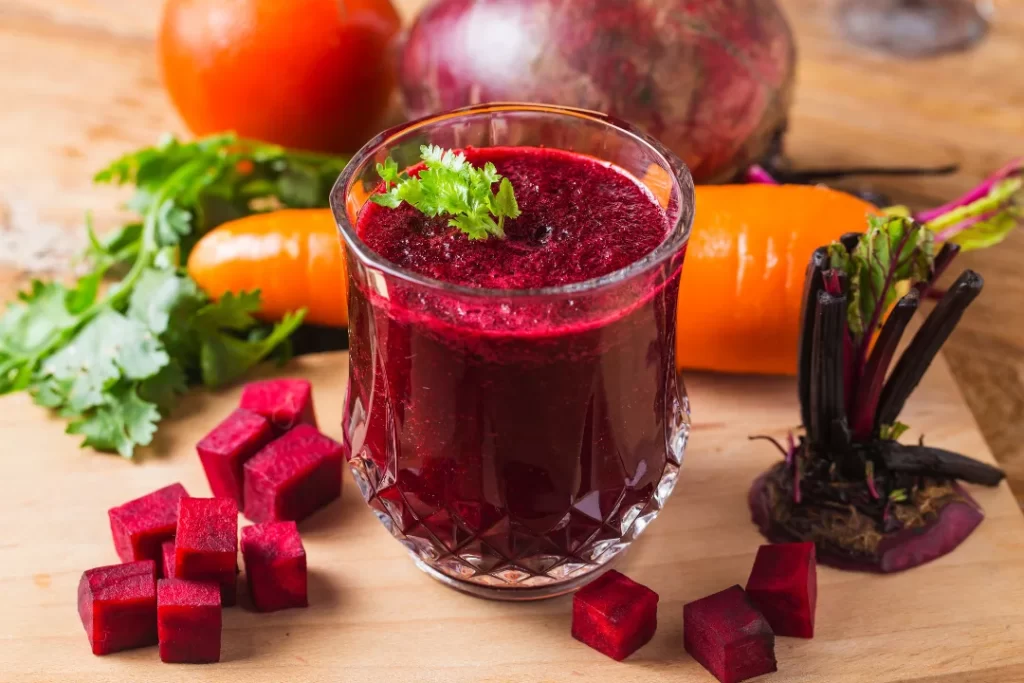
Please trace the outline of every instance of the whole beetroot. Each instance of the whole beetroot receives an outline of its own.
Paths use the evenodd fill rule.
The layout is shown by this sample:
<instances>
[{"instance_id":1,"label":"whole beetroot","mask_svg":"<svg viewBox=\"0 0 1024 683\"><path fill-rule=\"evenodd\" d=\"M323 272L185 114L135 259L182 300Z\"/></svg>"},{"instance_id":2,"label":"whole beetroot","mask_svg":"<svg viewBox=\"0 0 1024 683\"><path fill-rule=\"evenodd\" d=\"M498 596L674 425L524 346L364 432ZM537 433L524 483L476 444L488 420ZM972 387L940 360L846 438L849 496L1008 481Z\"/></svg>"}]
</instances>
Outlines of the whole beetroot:
<instances>
[{"instance_id":1,"label":"whole beetroot","mask_svg":"<svg viewBox=\"0 0 1024 683\"><path fill-rule=\"evenodd\" d=\"M408 34L400 65L400 80L408 114L414 117L487 101L525 101L557 104L601 111L633 122L671 148L688 164L698 182L728 180L769 152L773 137L785 127L794 77L795 47L790 29L774 0L438 0L422 12Z\"/></svg>"}]
</instances>

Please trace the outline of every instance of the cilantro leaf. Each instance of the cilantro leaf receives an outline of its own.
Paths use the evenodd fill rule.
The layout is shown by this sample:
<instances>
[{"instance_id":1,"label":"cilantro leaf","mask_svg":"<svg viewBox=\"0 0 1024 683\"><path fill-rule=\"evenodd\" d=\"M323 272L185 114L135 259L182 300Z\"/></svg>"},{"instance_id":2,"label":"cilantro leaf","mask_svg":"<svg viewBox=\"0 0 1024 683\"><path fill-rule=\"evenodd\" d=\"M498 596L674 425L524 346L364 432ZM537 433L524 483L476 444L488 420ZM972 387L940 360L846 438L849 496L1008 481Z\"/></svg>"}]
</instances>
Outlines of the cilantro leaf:
<instances>
[{"instance_id":1,"label":"cilantro leaf","mask_svg":"<svg viewBox=\"0 0 1024 683\"><path fill-rule=\"evenodd\" d=\"M506 218L514 219L521 215L511 182L498 173L493 163L488 162L481 168L474 167L461 152L434 145L421 146L422 168L414 175L398 171L397 161L389 157L381 164L376 165L377 172L383 183L384 190L371 195L370 200L387 208L397 208L403 201L429 217L444 215L451 216L447 225L457 228L471 239L484 239L492 236L505 238L504 223ZM492 190L495 182L500 186L497 193Z\"/></svg>"},{"instance_id":2,"label":"cilantro leaf","mask_svg":"<svg viewBox=\"0 0 1024 683\"><path fill-rule=\"evenodd\" d=\"M103 394L111 385L122 377L139 380L153 376L169 361L169 357L160 342L145 325L108 309L92 320L76 335L72 341L51 357L43 367L44 376L69 383L66 406L79 412L103 403Z\"/></svg>"},{"instance_id":3,"label":"cilantro leaf","mask_svg":"<svg viewBox=\"0 0 1024 683\"><path fill-rule=\"evenodd\" d=\"M327 206L329 190L347 160L343 157L287 150L278 146L220 134L185 143L167 135L157 145L126 154L95 175L96 183L133 184L136 190L127 205L141 217L100 237L86 216L88 244L84 259L93 268L72 287L37 281L0 315L0 394L28 389L34 401L71 420L68 432L85 436L85 445L130 456L137 446L150 443L160 415L169 413L191 380L205 379L211 384L232 381L262 359L289 352L287 338L302 321L299 313L271 329L252 316L260 307L258 293L238 294L215 304L179 266L199 237L223 221L282 206ZM111 272L123 277L102 292L101 282Z\"/></svg>"},{"instance_id":4,"label":"cilantro leaf","mask_svg":"<svg viewBox=\"0 0 1024 683\"><path fill-rule=\"evenodd\" d=\"M150 444L156 431L160 415L156 405L139 397L134 384L123 387L119 387L104 396L104 400L99 406L71 422L67 429L67 433L81 435L85 437L82 445L105 451L115 451L127 458L133 457L135 446Z\"/></svg>"},{"instance_id":5,"label":"cilantro leaf","mask_svg":"<svg viewBox=\"0 0 1024 683\"><path fill-rule=\"evenodd\" d=\"M200 369L203 383L209 387L218 387L236 380L258 363L267 357L299 327L305 315L305 309L286 315L271 331L268 335L242 339L215 326L216 316L207 316L206 322L210 327L201 333L202 341L200 356Z\"/></svg>"}]
</instances>

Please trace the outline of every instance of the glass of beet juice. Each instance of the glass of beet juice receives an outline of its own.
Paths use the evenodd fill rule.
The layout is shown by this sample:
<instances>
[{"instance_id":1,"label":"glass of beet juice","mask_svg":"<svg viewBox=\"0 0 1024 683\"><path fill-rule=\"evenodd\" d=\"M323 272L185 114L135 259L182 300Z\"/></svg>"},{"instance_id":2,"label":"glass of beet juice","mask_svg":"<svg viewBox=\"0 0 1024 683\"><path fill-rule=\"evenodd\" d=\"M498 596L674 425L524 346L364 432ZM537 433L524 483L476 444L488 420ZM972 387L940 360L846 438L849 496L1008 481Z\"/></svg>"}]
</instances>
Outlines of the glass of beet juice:
<instances>
[{"instance_id":1,"label":"glass of beet juice","mask_svg":"<svg viewBox=\"0 0 1024 683\"><path fill-rule=\"evenodd\" d=\"M677 299L681 268L694 208L693 184L687 166L654 140L626 124L597 113L545 105L488 104L436 115L383 132L356 154L332 190L331 202L344 244L349 281L350 369L343 418L344 445L354 478L373 512L428 574L455 588L480 596L503 599L536 599L563 594L595 578L654 520L675 485L689 430L688 402L675 360ZM475 167L490 162L511 181L522 215L504 223L505 238L470 239L441 216L431 218L405 203L390 209L366 200L384 188L375 166L391 156L401 168L417 173L422 144L460 150Z\"/></svg>"}]
</instances>

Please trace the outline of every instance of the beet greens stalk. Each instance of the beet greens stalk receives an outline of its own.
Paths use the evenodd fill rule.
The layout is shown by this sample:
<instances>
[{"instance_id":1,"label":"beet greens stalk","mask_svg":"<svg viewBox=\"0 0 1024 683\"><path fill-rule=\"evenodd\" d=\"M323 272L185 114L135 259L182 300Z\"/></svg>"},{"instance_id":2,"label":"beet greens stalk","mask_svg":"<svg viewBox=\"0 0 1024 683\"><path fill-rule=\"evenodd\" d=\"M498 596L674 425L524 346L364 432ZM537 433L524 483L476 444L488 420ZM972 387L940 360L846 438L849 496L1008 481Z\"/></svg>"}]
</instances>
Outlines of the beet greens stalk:
<instances>
[{"instance_id":1,"label":"beet greens stalk","mask_svg":"<svg viewBox=\"0 0 1024 683\"><path fill-rule=\"evenodd\" d=\"M971 270L965 271L942 297L900 355L899 348L923 297L963 247L949 242L936 251L934 232L909 216L870 217L866 233L847 235L827 248L815 251L807 270L800 340L798 388L805 436L790 440L787 448L775 443L783 458L753 483L748 499L754 522L772 542L813 541L821 561L841 568L885 572L901 571L931 560L956 548L984 518L981 509L958 481L994 486L1005 476L998 468L953 452L929 446L901 444L896 440L909 428L898 420L904 405L964 312L981 291L983 279Z\"/></svg>"}]
</instances>

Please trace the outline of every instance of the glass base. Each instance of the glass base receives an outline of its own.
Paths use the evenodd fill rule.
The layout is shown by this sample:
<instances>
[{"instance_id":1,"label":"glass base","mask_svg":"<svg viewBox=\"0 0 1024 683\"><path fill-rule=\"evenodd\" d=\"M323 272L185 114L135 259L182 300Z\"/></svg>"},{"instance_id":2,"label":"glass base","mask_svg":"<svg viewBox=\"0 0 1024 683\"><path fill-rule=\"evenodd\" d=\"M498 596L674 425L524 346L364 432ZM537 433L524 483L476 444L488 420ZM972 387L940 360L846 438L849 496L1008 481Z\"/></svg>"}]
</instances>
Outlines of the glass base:
<instances>
[{"instance_id":1,"label":"glass base","mask_svg":"<svg viewBox=\"0 0 1024 683\"><path fill-rule=\"evenodd\" d=\"M438 571L422 560L416 554L410 553L417 566L428 575L446 586L475 597L501 601L533 601L559 597L574 592L585 585L595 580L613 567L621 555L588 573L568 581L531 588L501 588L455 579Z\"/></svg>"},{"instance_id":2,"label":"glass base","mask_svg":"<svg viewBox=\"0 0 1024 683\"><path fill-rule=\"evenodd\" d=\"M390 457L383 468L365 450L349 455L350 469L358 489L380 522L406 549L421 570L450 587L475 596L501 600L535 600L564 595L597 578L655 519L671 494L677 482L690 431L689 404L681 385L671 391L665 465L649 496L630 500L624 486L614 499L594 490L576 502L556 527L544 533L531 531L512 519L508 513L483 525L466 523L466 502L428 507L414 489L399 486L395 459Z\"/></svg>"}]
</instances>

